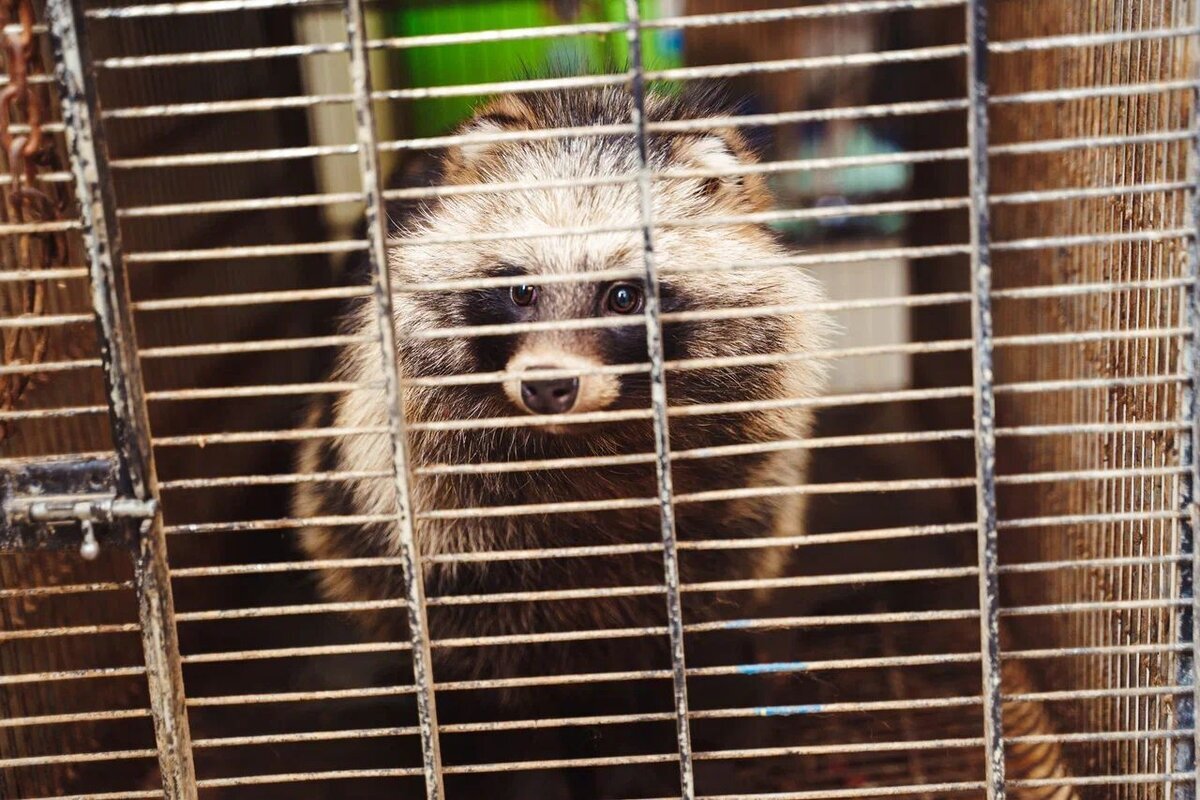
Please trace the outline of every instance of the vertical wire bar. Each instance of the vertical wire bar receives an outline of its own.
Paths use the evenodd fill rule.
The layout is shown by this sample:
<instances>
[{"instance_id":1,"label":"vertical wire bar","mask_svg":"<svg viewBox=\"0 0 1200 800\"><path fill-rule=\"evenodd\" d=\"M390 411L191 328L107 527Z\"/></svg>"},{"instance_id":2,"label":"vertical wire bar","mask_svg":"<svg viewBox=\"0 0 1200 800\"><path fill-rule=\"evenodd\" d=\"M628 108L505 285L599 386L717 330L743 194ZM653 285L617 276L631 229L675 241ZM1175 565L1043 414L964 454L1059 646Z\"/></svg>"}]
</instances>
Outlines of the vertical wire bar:
<instances>
[{"instance_id":1,"label":"vertical wire bar","mask_svg":"<svg viewBox=\"0 0 1200 800\"><path fill-rule=\"evenodd\" d=\"M158 488L126 267L124 260L106 141L100 117L98 94L81 0L47 0L46 7L66 135L89 262L91 298L95 314L113 438L118 467L117 495L153 504L155 512L151 519L114 522L132 549L147 680L164 794L170 800L195 800L197 792L165 538L158 503Z\"/></svg>"},{"instance_id":2,"label":"vertical wire bar","mask_svg":"<svg viewBox=\"0 0 1200 800\"><path fill-rule=\"evenodd\" d=\"M974 417L975 437L982 680L984 723L986 786L988 800L1003 800L1006 796L1002 712L999 607L998 536L996 498L995 414L989 213L988 124L987 0L969 0L967 10L969 115L968 120L970 192L973 296L972 300Z\"/></svg>"},{"instance_id":3,"label":"vertical wire bar","mask_svg":"<svg viewBox=\"0 0 1200 800\"><path fill-rule=\"evenodd\" d=\"M1191 555L1191 560L1180 563L1177 576L1180 600L1195 599L1195 576L1200 568L1200 559L1195 546L1196 529L1200 522L1200 506L1197 502L1197 492L1200 488L1200 461L1197 450L1200 440L1200 346L1196 338L1200 333L1200 184L1200 86L1192 91L1192 121L1188 169L1187 211L1193 216L1194 234L1188 239L1187 267L1190 284L1184 294L1184 322L1192 335L1183 337L1180 366L1191 378L1183 386L1180 411L1192 426L1180 435L1180 460L1191 469L1181 482L1180 508L1184 512L1180 521L1179 546L1181 555ZM1200 640L1200 616L1194 603L1179 606L1176 616L1176 631L1181 643L1191 643L1191 649L1180 652L1177 659L1176 680L1180 686L1193 685L1193 695L1180 695L1174 707L1174 725L1180 729L1196 728L1196 709L1200 707L1200 682L1196 680L1197 644ZM1200 732L1194 732L1192 739L1181 739L1175 743L1174 772L1190 772L1196 769L1196 756L1200 749ZM1174 800L1196 800L1200 777L1174 784Z\"/></svg>"},{"instance_id":4,"label":"vertical wire bar","mask_svg":"<svg viewBox=\"0 0 1200 800\"><path fill-rule=\"evenodd\" d=\"M346 0L343 6L350 51L350 69L354 99L357 147L365 197L365 216L369 241L368 255L380 341L389 426L400 538L400 548L410 634L413 676L415 685L427 800L440 800L444 793L428 624L421 567L415 538L404 408L399 378L390 268L387 261L386 217L377 145L377 131L371 92L371 77L362 0Z\"/></svg>"},{"instance_id":5,"label":"vertical wire bar","mask_svg":"<svg viewBox=\"0 0 1200 800\"><path fill-rule=\"evenodd\" d=\"M695 791L689 719L682 609L671 469L662 325L660 314L659 285L654 243L651 168L645 118L646 96L639 1L626 0L627 32L631 73L632 115L639 160L638 178L645 275L644 304L647 343L650 362L651 401L656 457L655 462L658 490L674 694L682 800L694 800Z\"/></svg>"}]
</instances>

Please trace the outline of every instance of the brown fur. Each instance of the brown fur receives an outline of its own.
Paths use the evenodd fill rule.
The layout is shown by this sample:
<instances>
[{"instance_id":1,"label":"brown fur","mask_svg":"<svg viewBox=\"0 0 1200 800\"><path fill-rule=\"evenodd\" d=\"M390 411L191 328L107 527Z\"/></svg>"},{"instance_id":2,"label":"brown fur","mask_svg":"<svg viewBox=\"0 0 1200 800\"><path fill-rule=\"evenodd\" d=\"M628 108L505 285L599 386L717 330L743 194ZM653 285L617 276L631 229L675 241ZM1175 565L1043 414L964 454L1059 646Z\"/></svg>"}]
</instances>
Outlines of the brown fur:
<instances>
[{"instance_id":1,"label":"brown fur","mask_svg":"<svg viewBox=\"0 0 1200 800\"><path fill-rule=\"evenodd\" d=\"M626 184L449 196L420 210L393 241L391 268L395 285L482 277L499 264L529 270L529 284L556 273L641 268L642 258L638 187ZM411 498L421 556L660 541L658 508L441 520L420 516L436 510L656 496L652 464L413 477ZM656 180L653 190L656 256L661 271L664 312L818 302L823 294L812 279L792 267L765 267L703 272L715 264L780 258L788 254L765 226L702 224L699 219L767 210L772 202L760 176ZM476 324L479 311L503 301L504 289L490 295L457 291L402 293L395 310L404 379L521 369L558 353L567 368L647 361L643 327L468 338L413 338L436 328ZM555 426L409 432L409 456L413 467L654 452L649 420L572 425L568 414ZM443 183L464 185L634 174L639 164L634 139L626 134L474 143L450 149L443 162ZM652 551L636 555L424 565L425 592L431 597L538 589L662 585L662 554ZM624 598L437 606L428 611L434 639L664 625L665 607L661 592ZM822 313L810 311L792 315L664 325L668 361L777 353L810 354L824 345L830 324ZM664 636L572 646L438 648L434 669L439 680L615 668L642 641L661 646ZM775 365L670 370L667 386L670 405L813 397L824 385L824 361L800 356ZM508 97L486 106L461 132L485 136L569 126L629 124L629 99L622 89ZM680 541L794 535L802 529L803 503L796 494L722 502L677 503L677 528ZM678 495L725 488L791 486L804 482L804 458L794 449L767 454L675 461L671 474ZM672 417L672 450L805 437L811 425L809 410L788 409ZM521 415L511 388L495 383L447 387L408 386L403 395L408 424ZM753 163L754 157L736 130L651 136L648 155L655 170L681 171ZM394 483L389 479L303 485L294 496L295 515L395 513ZM786 564L784 548L681 552L683 582L776 577ZM390 469L391 453L387 436L365 435L306 443L296 463L302 472ZM389 525L308 529L302 547L315 560L396 555L398 531ZM404 597L400 569L333 569L322 572L321 588L332 601ZM388 418L378 388L355 391L313 407L313 426L384 426ZM543 285L537 320L597 317L598 283ZM593 376L588 410L648 409L649 378ZM686 621L743 615L747 592L687 592ZM587 226L635 226L628 232L462 243L429 243L422 240L491 232L500 234ZM344 348L335 378L379 383L378 346L368 342ZM647 109L650 122L720 113L711 106L651 94ZM375 636L406 638L402 613L375 619ZM351 317L352 333L374 333L373 308L362 306ZM662 667L662 651L646 657Z\"/></svg>"}]
</instances>

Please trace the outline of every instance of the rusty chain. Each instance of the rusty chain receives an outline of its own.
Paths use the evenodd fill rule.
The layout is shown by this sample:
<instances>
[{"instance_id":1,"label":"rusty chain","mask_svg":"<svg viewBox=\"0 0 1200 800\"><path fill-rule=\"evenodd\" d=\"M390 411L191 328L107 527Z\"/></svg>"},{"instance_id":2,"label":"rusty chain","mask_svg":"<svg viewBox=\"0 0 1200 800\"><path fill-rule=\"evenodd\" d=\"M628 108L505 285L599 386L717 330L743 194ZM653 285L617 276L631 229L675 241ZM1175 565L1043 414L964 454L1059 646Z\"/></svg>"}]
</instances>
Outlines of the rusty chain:
<instances>
[{"instance_id":1,"label":"rusty chain","mask_svg":"<svg viewBox=\"0 0 1200 800\"><path fill-rule=\"evenodd\" d=\"M39 183L39 174L53 168L56 158L53 142L43 131L48 101L45 87L39 86L34 76L45 74L35 38L35 13L32 0L0 0L0 25L4 26L0 43L8 84L0 94L0 158L6 160L10 181L0 189L0 224L20 225L61 220L65 203ZM31 272L65 265L69 249L62 231L33 230L16 232L0 238L5 268ZM3 364L38 364L45 358L48 342L48 330L40 327L6 330L3 340ZM35 315L45 313L47 285L43 280L25 280L1 287L18 314ZM0 376L0 409L15 408L40 378L34 373ZM11 434L11 427L0 421L0 443Z\"/></svg>"}]
</instances>

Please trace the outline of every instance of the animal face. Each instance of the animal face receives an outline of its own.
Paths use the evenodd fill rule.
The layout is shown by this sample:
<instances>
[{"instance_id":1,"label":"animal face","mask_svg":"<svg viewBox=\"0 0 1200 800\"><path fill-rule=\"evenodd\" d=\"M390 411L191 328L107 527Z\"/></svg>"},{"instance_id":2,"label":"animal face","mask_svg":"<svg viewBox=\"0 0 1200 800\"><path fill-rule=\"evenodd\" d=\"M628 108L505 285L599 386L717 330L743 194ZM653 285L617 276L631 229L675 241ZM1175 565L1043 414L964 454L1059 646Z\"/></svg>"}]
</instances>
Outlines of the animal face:
<instances>
[{"instance_id":1,"label":"animal face","mask_svg":"<svg viewBox=\"0 0 1200 800\"><path fill-rule=\"evenodd\" d=\"M443 164L443 184L465 188L428 205L393 243L392 264L400 285L417 286L398 305L398 328L404 343L404 371L410 375L495 375L495 382L466 384L445 402L467 416L562 415L564 423L538 427L548 434L567 432L571 415L650 405L645 317L643 202L636 179L640 163L636 139L628 133L539 137L532 141L512 141L512 135L576 127L628 126L629 100L622 91L501 99L482 110L461 132L498 140L451 148ZM720 222L720 218L765 210L771 201L758 178L733 174L754 160L735 132L650 135L648 159L656 175L650 196L665 356L671 368L667 387L673 403L718 402L780 395L787 378L777 366L691 364L820 344L820 332L806 338L794 320L766 315L740 316L721 312L814 300L819 292L809 278L786 266L759 263L787 255L769 231L757 224ZM678 119L682 110L670 100L652 96L648 119ZM715 318L689 319L690 312L716 314Z\"/></svg>"}]
</instances>

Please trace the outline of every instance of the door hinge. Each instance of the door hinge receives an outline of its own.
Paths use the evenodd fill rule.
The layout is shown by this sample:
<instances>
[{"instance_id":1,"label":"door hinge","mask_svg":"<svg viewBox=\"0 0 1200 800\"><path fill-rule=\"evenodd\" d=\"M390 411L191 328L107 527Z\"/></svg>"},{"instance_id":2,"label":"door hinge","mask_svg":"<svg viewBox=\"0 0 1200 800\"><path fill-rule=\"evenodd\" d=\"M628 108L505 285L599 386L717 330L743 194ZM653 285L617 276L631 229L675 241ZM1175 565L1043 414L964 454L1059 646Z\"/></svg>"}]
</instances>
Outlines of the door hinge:
<instances>
[{"instance_id":1,"label":"door hinge","mask_svg":"<svg viewBox=\"0 0 1200 800\"><path fill-rule=\"evenodd\" d=\"M149 520L157 513L157 500L146 501L118 496L114 461L107 459L83 459L79 460L53 460L24 464L0 472L0 551L66 547L77 544L84 559L93 559L99 554L100 540L97 536L97 525L108 530L116 520Z\"/></svg>"}]
</instances>

